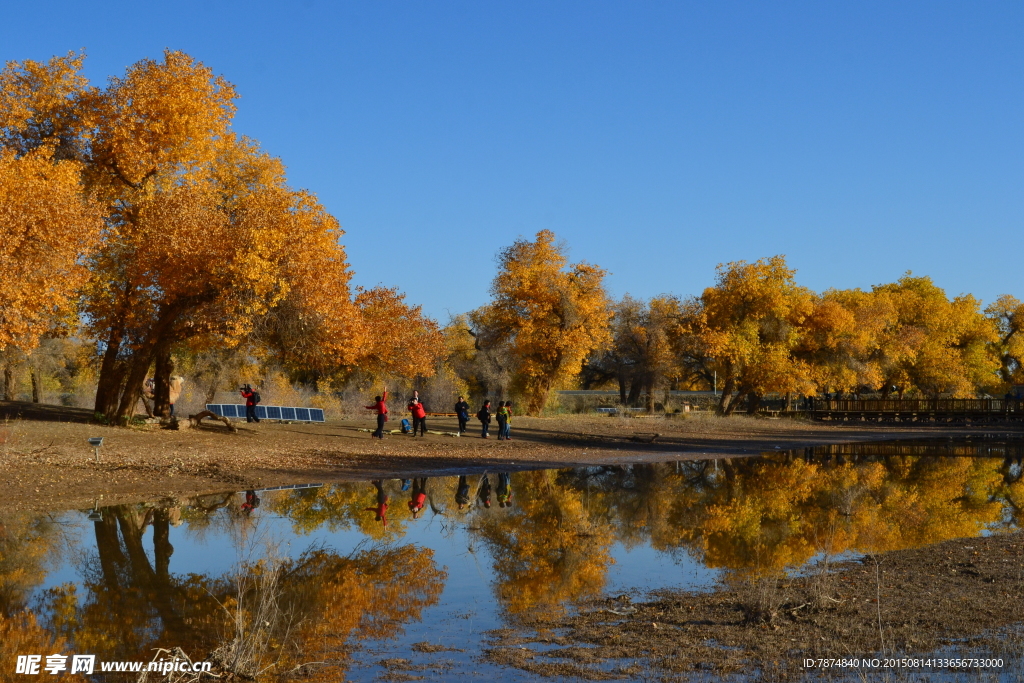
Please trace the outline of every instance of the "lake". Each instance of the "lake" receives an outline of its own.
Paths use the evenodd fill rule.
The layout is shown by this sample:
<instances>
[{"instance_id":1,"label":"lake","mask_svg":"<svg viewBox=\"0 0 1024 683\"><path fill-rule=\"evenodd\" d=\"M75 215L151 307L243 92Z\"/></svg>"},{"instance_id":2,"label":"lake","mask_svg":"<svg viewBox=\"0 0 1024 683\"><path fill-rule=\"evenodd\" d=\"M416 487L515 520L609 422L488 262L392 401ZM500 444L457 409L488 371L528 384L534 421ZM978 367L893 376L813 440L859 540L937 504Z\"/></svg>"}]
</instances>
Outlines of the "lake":
<instances>
[{"instance_id":1,"label":"lake","mask_svg":"<svg viewBox=\"0 0 1024 683\"><path fill-rule=\"evenodd\" d=\"M327 485L308 482L289 489L225 492L177 500L168 499L42 515L7 515L0 529L0 611L10 616L31 609L32 619L8 620L8 643L19 642L19 655L56 636L60 654L93 654L98 662L149 661L157 648L179 647L194 661L208 660L211 650L241 671L269 678L286 671L316 680L535 680L535 675L482 654L528 619L532 628L571 612L588 601L615 597L619 606L665 591L709 592L735 577L794 575L826 557L838 560L1017 531L1024 494L1021 466L1024 443L995 436L972 439L831 446L765 454L759 457L538 470L453 472ZM643 678L646 662L597 663L596 670ZM91 680L121 680L125 674L101 674L97 666ZM542 650L536 639L524 647Z\"/></svg>"}]
</instances>

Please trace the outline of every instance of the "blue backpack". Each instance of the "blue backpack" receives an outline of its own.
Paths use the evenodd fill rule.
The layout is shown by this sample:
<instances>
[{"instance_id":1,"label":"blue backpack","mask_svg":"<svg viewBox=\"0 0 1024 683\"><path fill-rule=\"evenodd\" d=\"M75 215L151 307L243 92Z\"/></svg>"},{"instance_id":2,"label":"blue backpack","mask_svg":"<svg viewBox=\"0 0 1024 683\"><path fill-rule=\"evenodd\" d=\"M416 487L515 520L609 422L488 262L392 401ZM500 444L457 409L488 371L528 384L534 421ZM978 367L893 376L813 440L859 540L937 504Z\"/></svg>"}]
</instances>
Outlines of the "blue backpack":
<instances>
[{"instance_id":1,"label":"blue backpack","mask_svg":"<svg viewBox=\"0 0 1024 683\"><path fill-rule=\"evenodd\" d=\"M401 419L401 433L405 434L411 432L411 425L408 419Z\"/></svg>"}]
</instances>

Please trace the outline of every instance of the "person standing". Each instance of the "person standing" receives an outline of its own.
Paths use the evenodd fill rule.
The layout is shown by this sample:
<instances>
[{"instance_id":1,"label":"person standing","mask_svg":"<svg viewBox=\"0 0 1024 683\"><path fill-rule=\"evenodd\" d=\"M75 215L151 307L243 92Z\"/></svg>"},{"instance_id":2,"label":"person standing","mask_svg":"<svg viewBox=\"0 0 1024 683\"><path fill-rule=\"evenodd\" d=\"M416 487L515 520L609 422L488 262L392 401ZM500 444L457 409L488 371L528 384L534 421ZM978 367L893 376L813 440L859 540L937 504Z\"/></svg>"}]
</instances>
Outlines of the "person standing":
<instances>
[{"instance_id":1,"label":"person standing","mask_svg":"<svg viewBox=\"0 0 1024 683\"><path fill-rule=\"evenodd\" d=\"M370 406L365 406L365 408L376 412L377 420L377 430L371 435L376 438L383 439L384 426L387 419L388 410L386 406L387 393L387 389L384 388L383 394L375 397L375 403Z\"/></svg>"},{"instance_id":2,"label":"person standing","mask_svg":"<svg viewBox=\"0 0 1024 683\"><path fill-rule=\"evenodd\" d=\"M490 400L485 400L482 407L476 416L482 425L482 432L481 434L482 438L488 438L489 427L491 422Z\"/></svg>"},{"instance_id":3,"label":"person standing","mask_svg":"<svg viewBox=\"0 0 1024 683\"><path fill-rule=\"evenodd\" d=\"M411 399L408 407L413 419L412 434L415 438L418 428L420 431L420 435L425 437L426 433L426 426L425 421L426 415L425 406L415 397Z\"/></svg>"},{"instance_id":4,"label":"person standing","mask_svg":"<svg viewBox=\"0 0 1024 683\"><path fill-rule=\"evenodd\" d=\"M510 433L513 414L512 401L507 401L505 404L505 412L506 410L504 429L504 440L510 440L511 438Z\"/></svg>"},{"instance_id":5,"label":"person standing","mask_svg":"<svg viewBox=\"0 0 1024 683\"><path fill-rule=\"evenodd\" d=\"M260 419L256 416L255 407L257 403L256 397L257 393L252 388L249 384L245 384L240 390L241 396L245 399L246 413L246 419L247 423L255 422L258 423Z\"/></svg>"},{"instance_id":6,"label":"person standing","mask_svg":"<svg viewBox=\"0 0 1024 683\"><path fill-rule=\"evenodd\" d=\"M455 405L455 412L457 416L459 426L458 431L460 435L467 431L467 425L469 417L468 411L470 407L468 403L465 401L463 396L459 396L458 401Z\"/></svg>"},{"instance_id":7,"label":"person standing","mask_svg":"<svg viewBox=\"0 0 1024 683\"><path fill-rule=\"evenodd\" d=\"M495 412L495 417L497 421L499 431L497 439L501 441L504 437L508 414L505 405L505 401L500 401L497 409Z\"/></svg>"}]
</instances>

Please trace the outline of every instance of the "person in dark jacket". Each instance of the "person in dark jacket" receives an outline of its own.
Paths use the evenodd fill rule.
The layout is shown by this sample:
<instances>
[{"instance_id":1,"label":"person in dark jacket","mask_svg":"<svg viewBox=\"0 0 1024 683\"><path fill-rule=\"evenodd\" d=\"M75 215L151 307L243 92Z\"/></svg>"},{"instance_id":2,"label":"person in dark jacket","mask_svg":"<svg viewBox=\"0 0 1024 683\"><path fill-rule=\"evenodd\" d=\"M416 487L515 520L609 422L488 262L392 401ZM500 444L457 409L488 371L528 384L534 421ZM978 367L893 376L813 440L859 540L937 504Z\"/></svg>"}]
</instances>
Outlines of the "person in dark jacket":
<instances>
[{"instance_id":1,"label":"person in dark jacket","mask_svg":"<svg viewBox=\"0 0 1024 683\"><path fill-rule=\"evenodd\" d=\"M482 478L481 484L478 490L478 498L483 506L486 508L491 508L491 501L492 487L490 483L488 475L484 474Z\"/></svg>"},{"instance_id":2,"label":"person in dark jacket","mask_svg":"<svg viewBox=\"0 0 1024 683\"><path fill-rule=\"evenodd\" d=\"M376 438L383 439L384 426L387 419L388 410L386 406L387 390L385 387L383 394L375 397L375 403L370 406L365 406L365 408L376 412L377 418L377 430L371 435Z\"/></svg>"},{"instance_id":3,"label":"person in dark jacket","mask_svg":"<svg viewBox=\"0 0 1024 683\"><path fill-rule=\"evenodd\" d=\"M408 406L413 420L412 435L416 437L417 429L420 431L420 435L425 437L426 433L426 425L425 423L426 413L424 405L415 396L410 402Z\"/></svg>"},{"instance_id":4,"label":"person in dark jacket","mask_svg":"<svg viewBox=\"0 0 1024 683\"><path fill-rule=\"evenodd\" d=\"M455 405L455 412L457 416L459 426L458 431L460 435L467 431L467 425L469 417L468 412L470 408L469 404L465 401L463 396L459 396L458 401Z\"/></svg>"},{"instance_id":5,"label":"person in dark jacket","mask_svg":"<svg viewBox=\"0 0 1024 683\"><path fill-rule=\"evenodd\" d=\"M462 474L459 478L456 491L455 498L459 511L464 509L471 503L470 494L470 488L467 476Z\"/></svg>"},{"instance_id":6,"label":"person in dark jacket","mask_svg":"<svg viewBox=\"0 0 1024 683\"><path fill-rule=\"evenodd\" d=\"M491 422L490 402L489 400L484 402L482 407L476 416L482 425L482 432L481 434L482 438L488 438L489 427Z\"/></svg>"},{"instance_id":7,"label":"person in dark jacket","mask_svg":"<svg viewBox=\"0 0 1024 683\"><path fill-rule=\"evenodd\" d=\"M240 390L241 396L245 399L246 413L246 421L250 423L253 422L259 423L259 419L256 415L255 409L256 405L256 393L249 384L245 384Z\"/></svg>"}]
</instances>

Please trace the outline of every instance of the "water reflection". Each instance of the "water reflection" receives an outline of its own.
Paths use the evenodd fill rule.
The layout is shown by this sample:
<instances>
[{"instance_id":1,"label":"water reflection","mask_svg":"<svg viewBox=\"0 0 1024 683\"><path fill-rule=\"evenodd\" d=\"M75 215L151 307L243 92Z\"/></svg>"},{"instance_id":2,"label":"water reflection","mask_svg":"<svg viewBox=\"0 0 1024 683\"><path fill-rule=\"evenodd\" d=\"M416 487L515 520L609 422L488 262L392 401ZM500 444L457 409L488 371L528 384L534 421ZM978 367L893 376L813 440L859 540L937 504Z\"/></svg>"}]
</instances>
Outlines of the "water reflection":
<instances>
[{"instance_id":1,"label":"water reflection","mask_svg":"<svg viewBox=\"0 0 1024 683\"><path fill-rule=\"evenodd\" d=\"M330 669L303 671L306 675L335 681L360 641L393 639L440 601L449 573L434 556L441 539L462 533L471 552L482 546L493 594L476 596L482 603L497 600L498 612L510 621L525 612L555 615L575 601L605 592L610 568L632 548L646 548L738 576L766 575L798 567L817 555L902 549L1017 527L1024 498L1020 445L989 441L981 445L935 444L833 446L747 458L461 475L348 483L293 491L229 493L161 503L99 508L99 519L86 523L84 511L72 517L91 532L64 558L61 525L49 516L14 515L4 518L0 534L0 643L43 642L97 655L99 660L133 660L159 646L178 646L200 656L217 649L222 658L238 655L247 638L261 640L250 667L281 673L310 661L329 662ZM175 544L199 545L208 537L219 543L205 551L234 558L226 571L202 572L175 557ZM288 524L294 551L283 556L260 528L279 518ZM361 538L342 551L301 539L326 530ZM48 570L73 563L77 579L56 585L46 580ZM650 576L649 588L672 579ZM419 543L406 541L415 528Z\"/></svg>"}]
</instances>

